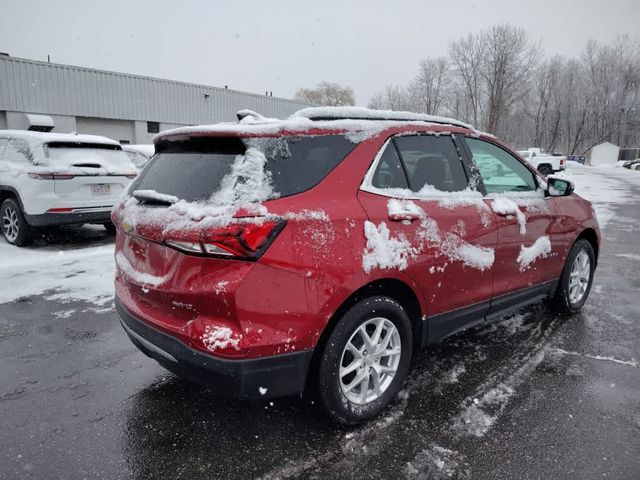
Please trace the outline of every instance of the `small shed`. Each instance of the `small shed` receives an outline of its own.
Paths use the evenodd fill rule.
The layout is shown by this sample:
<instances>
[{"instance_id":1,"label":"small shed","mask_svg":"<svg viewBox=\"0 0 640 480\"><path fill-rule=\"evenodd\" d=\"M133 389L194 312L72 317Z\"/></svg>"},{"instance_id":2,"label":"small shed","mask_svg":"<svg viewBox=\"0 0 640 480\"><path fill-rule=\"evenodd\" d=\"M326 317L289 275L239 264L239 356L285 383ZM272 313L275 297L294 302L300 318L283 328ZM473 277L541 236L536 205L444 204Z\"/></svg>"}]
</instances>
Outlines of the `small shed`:
<instances>
[{"instance_id":1,"label":"small shed","mask_svg":"<svg viewBox=\"0 0 640 480\"><path fill-rule=\"evenodd\" d=\"M598 165L612 165L616 163L619 155L620 147L612 143L605 141L593 147L589 154L589 165L595 166Z\"/></svg>"}]
</instances>

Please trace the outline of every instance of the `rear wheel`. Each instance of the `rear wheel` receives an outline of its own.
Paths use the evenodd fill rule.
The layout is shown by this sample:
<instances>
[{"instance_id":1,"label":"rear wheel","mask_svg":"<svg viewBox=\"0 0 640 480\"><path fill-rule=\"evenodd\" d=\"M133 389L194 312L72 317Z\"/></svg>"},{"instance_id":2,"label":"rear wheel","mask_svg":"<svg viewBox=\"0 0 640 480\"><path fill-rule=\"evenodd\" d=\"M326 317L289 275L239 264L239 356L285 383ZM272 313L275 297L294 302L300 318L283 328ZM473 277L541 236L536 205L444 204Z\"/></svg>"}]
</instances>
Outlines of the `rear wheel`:
<instances>
[{"instance_id":1,"label":"rear wheel","mask_svg":"<svg viewBox=\"0 0 640 480\"><path fill-rule=\"evenodd\" d=\"M549 306L554 312L562 314L572 314L578 312L584 305L589 295L593 280L593 276L595 269L595 254L592 246L589 241L582 239L576 242L568 255L558 287L554 296L549 302Z\"/></svg>"},{"instance_id":2,"label":"rear wheel","mask_svg":"<svg viewBox=\"0 0 640 480\"><path fill-rule=\"evenodd\" d=\"M2 233L8 243L18 246L23 246L29 244L33 239L33 229L28 224L25 219L21 209L17 201L13 199L5 199L0 208L0 217L2 221Z\"/></svg>"},{"instance_id":3,"label":"rear wheel","mask_svg":"<svg viewBox=\"0 0 640 480\"><path fill-rule=\"evenodd\" d=\"M543 175L546 176L551 175L553 172L551 166L547 165L542 165L538 167L538 171Z\"/></svg>"},{"instance_id":4,"label":"rear wheel","mask_svg":"<svg viewBox=\"0 0 640 480\"><path fill-rule=\"evenodd\" d=\"M408 373L412 356L413 343L411 325L408 315L398 302L386 296L376 296L361 301L349 309L337 324L326 343L320 363L318 375L319 394L324 405L333 420L343 424L357 424L372 419L388 406L395 397L402 386Z\"/></svg>"}]
</instances>

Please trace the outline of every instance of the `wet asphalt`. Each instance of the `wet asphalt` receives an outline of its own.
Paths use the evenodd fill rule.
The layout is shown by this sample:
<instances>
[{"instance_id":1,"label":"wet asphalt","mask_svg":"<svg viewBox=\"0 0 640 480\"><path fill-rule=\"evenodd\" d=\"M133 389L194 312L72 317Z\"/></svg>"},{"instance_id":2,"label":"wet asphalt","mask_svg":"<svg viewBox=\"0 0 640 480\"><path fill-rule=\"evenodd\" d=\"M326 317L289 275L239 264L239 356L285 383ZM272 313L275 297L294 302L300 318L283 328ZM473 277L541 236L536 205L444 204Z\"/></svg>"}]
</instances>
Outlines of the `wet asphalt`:
<instances>
[{"instance_id":1,"label":"wet asphalt","mask_svg":"<svg viewBox=\"0 0 640 480\"><path fill-rule=\"evenodd\" d=\"M621 207L608 225L591 296L582 313L570 318L554 318L542 305L530 308L501 322L461 334L420 353L401 397L379 420L357 428L342 428L329 423L313 398L289 398L266 401L239 401L223 397L172 376L129 344L114 312L74 314L66 318L51 317L56 305L40 296L0 305L0 479L107 479L388 478L428 479L433 478L640 479L640 191L635 191L637 201ZM65 309L84 310L81 304L65 304ZM92 240L105 243L113 240L103 236Z\"/></svg>"}]
</instances>

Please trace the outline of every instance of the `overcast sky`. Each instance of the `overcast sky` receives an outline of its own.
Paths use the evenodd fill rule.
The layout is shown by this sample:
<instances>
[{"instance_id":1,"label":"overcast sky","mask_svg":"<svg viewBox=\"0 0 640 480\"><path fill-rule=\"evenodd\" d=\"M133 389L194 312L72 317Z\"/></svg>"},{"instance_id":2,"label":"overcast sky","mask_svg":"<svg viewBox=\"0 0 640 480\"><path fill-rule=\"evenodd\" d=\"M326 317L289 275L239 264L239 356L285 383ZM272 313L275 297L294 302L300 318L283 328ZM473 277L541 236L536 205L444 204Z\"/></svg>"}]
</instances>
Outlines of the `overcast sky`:
<instances>
[{"instance_id":1,"label":"overcast sky","mask_svg":"<svg viewBox=\"0 0 640 480\"><path fill-rule=\"evenodd\" d=\"M52 62L63 63L219 86L260 93L270 89L275 96L291 97L299 87L313 86L322 79L350 85L355 89L358 104L365 105L371 95L381 90L389 83L404 83L415 74L420 59L444 54L449 41L495 24L510 23L524 27L533 40L541 40L547 54L578 55L589 38L609 43L620 33L638 34L640 30L640 0L596 0L380 1L306 1L298 0L188 1L42 1L20 0L3 3L0 16L0 50L13 56L45 60L50 53Z\"/></svg>"}]
</instances>

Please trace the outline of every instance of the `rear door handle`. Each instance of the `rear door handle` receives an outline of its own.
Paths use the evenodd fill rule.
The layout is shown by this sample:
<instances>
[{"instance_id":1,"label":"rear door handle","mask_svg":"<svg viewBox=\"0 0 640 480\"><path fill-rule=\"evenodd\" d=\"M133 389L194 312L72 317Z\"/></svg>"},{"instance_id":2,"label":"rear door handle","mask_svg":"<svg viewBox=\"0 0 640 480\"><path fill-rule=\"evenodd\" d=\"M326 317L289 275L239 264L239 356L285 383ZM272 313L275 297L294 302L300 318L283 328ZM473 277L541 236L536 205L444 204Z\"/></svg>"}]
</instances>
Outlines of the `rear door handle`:
<instances>
[{"instance_id":1,"label":"rear door handle","mask_svg":"<svg viewBox=\"0 0 640 480\"><path fill-rule=\"evenodd\" d=\"M419 219L419 215L413 212L406 211L404 212L398 212L390 214L389 213L389 218L391 221L398 222L406 221L407 220L412 222L413 221Z\"/></svg>"}]
</instances>

